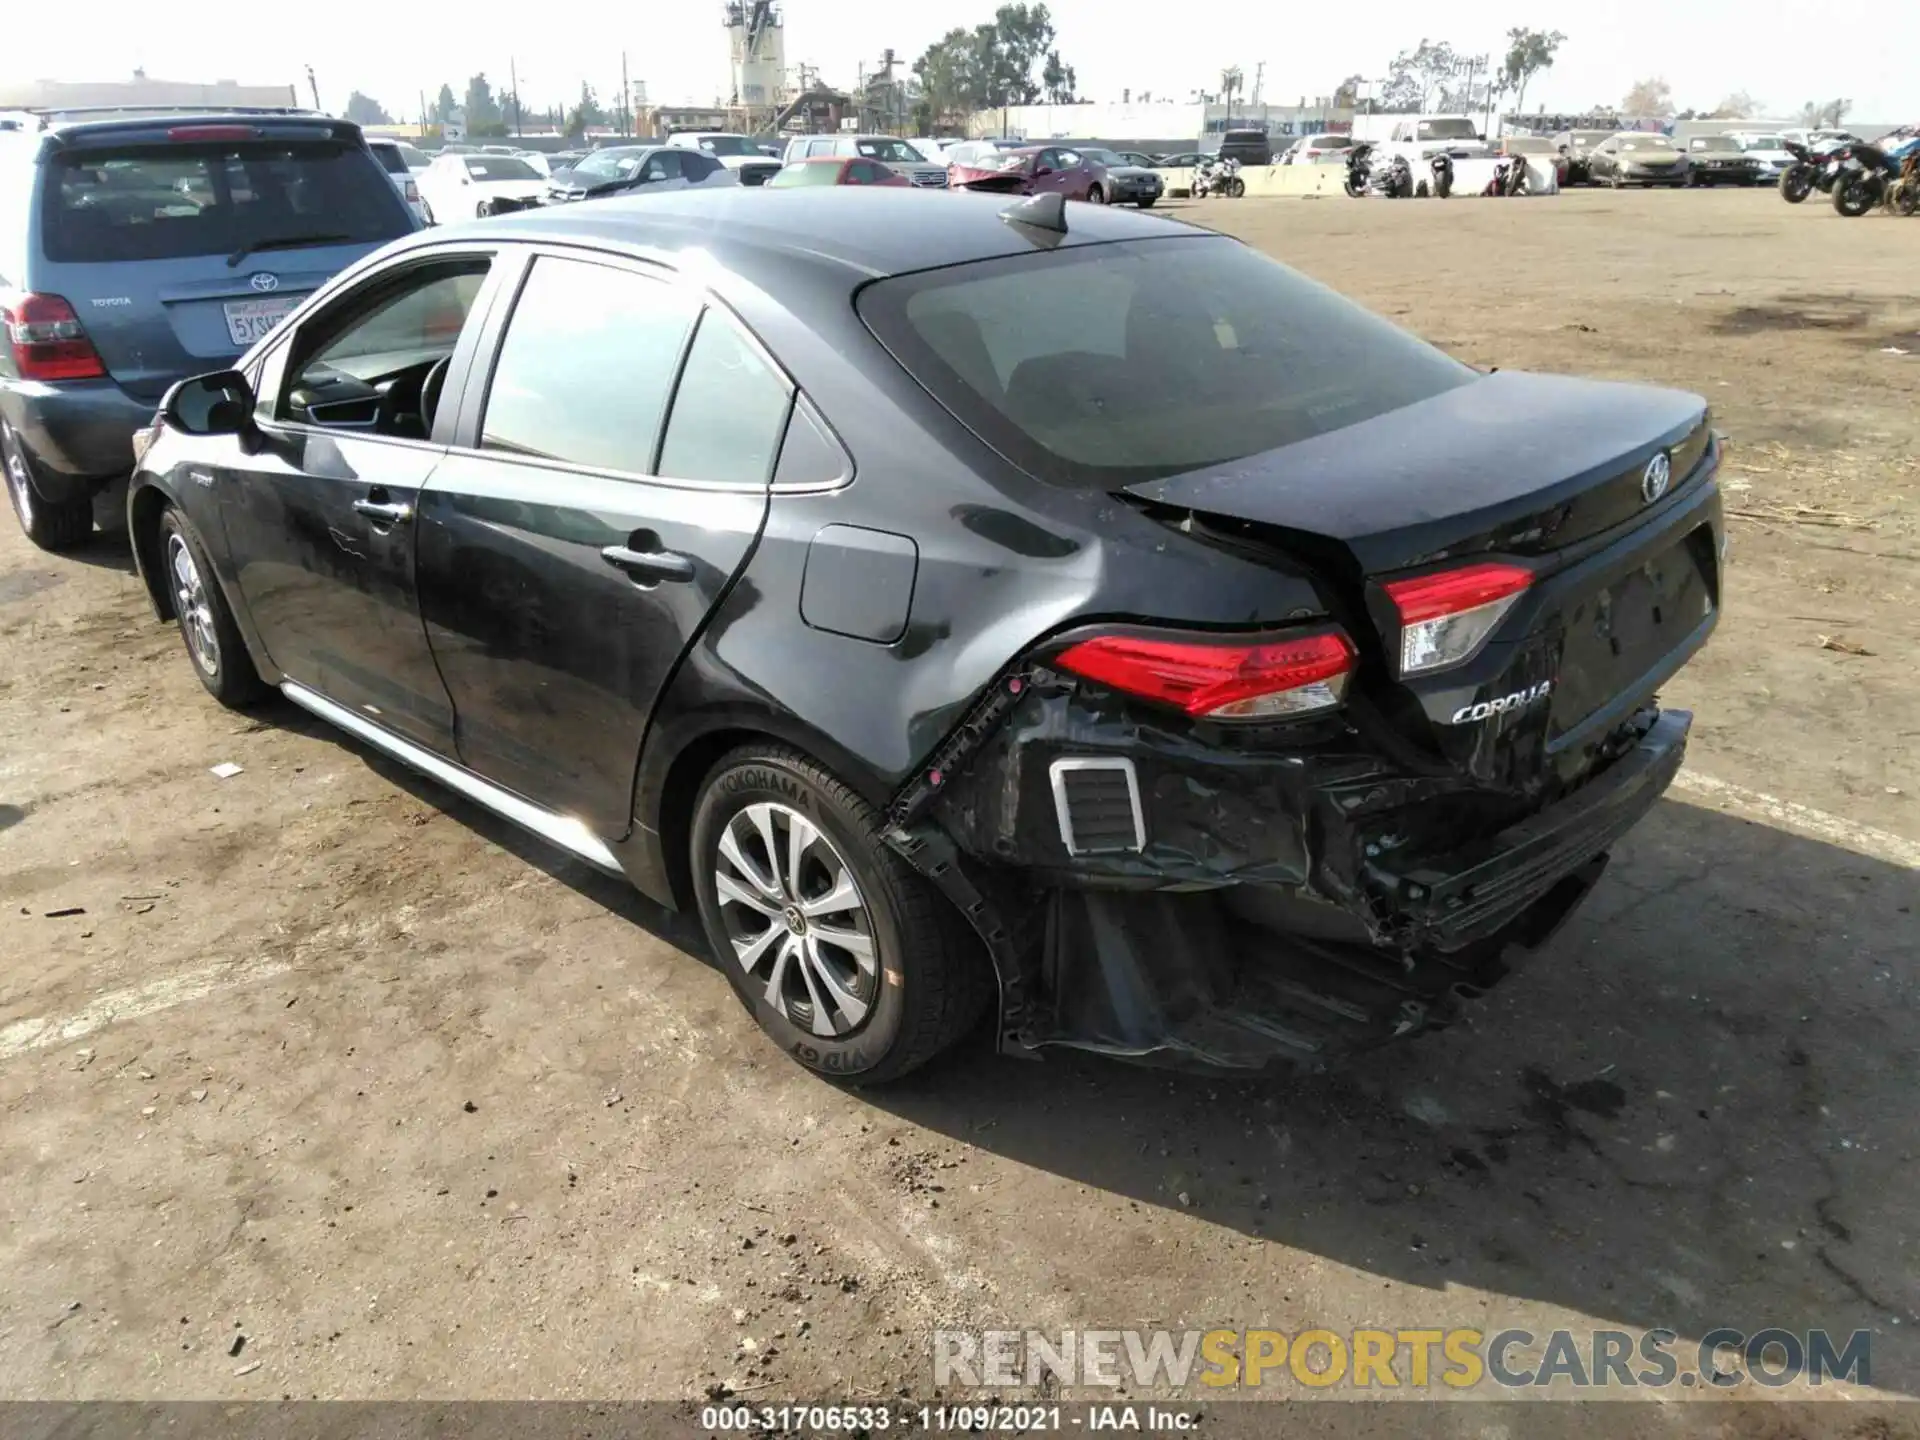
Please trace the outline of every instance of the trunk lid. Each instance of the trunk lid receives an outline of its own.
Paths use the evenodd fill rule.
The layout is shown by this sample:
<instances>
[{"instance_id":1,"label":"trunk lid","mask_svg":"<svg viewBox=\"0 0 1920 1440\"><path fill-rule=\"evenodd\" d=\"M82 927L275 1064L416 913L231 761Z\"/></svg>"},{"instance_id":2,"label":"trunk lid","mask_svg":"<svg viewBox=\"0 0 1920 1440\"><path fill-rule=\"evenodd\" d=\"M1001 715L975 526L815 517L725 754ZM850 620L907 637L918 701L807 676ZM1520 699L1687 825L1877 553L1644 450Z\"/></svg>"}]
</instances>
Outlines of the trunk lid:
<instances>
[{"instance_id":1,"label":"trunk lid","mask_svg":"<svg viewBox=\"0 0 1920 1440\"><path fill-rule=\"evenodd\" d=\"M1656 454L1669 453L1673 481L1680 481L1706 449L1705 404L1696 396L1664 389L1519 372L1499 372L1372 419L1242 460L1129 486L1125 492L1142 500L1337 541L1363 574L1378 575L1482 551L1529 555L1548 553L1631 518L1646 506L1641 489L1646 467Z\"/></svg>"},{"instance_id":2,"label":"trunk lid","mask_svg":"<svg viewBox=\"0 0 1920 1440\"><path fill-rule=\"evenodd\" d=\"M1652 388L1509 372L1495 375L1358 424L1241 461L1126 488L1161 516L1187 515L1213 535L1306 559L1340 591L1343 624L1373 659L1363 672L1356 718L1495 788L1535 796L1579 783L1618 748L1620 727L1705 640L1718 614L1720 510L1706 406L1695 396ZM1533 581L1471 657L1427 674L1400 675L1401 619L1384 586L1389 579L1467 565L1496 556L1531 570Z\"/></svg>"},{"instance_id":3,"label":"trunk lid","mask_svg":"<svg viewBox=\"0 0 1920 1440\"><path fill-rule=\"evenodd\" d=\"M90 126L58 136L44 156L36 203L34 287L67 298L112 378L135 398L157 400L174 380L229 364L309 292L380 244L415 228L404 200L351 126L317 117L182 116Z\"/></svg>"}]
</instances>

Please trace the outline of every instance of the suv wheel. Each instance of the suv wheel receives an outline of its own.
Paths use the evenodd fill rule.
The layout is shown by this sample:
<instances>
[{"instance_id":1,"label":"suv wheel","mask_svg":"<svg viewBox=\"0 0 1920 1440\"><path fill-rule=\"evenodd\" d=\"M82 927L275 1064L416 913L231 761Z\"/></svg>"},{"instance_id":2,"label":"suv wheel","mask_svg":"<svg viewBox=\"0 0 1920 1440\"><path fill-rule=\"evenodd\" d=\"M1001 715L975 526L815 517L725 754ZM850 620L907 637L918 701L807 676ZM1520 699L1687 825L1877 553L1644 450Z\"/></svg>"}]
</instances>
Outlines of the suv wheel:
<instances>
[{"instance_id":1,"label":"suv wheel","mask_svg":"<svg viewBox=\"0 0 1920 1440\"><path fill-rule=\"evenodd\" d=\"M897 1079L948 1049L977 1022L991 995L991 970L975 936L949 903L884 842L880 815L821 767L793 751L770 746L739 749L719 763L704 785L693 819L691 857L701 916L714 954L736 992L762 1029L804 1066L836 1080L871 1084Z\"/></svg>"},{"instance_id":2,"label":"suv wheel","mask_svg":"<svg viewBox=\"0 0 1920 1440\"><path fill-rule=\"evenodd\" d=\"M92 504L90 499L57 503L48 501L39 494L32 477L31 462L13 429L0 420L0 465L4 465L6 486L9 498L23 531L34 544L48 551L68 550L85 543L92 533Z\"/></svg>"},{"instance_id":3,"label":"suv wheel","mask_svg":"<svg viewBox=\"0 0 1920 1440\"><path fill-rule=\"evenodd\" d=\"M258 702L270 690L258 675L198 534L184 515L171 507L162 515L159 532L164 577L187 652L202 686L220 703L236 710Z\"/></svg>"}]
</instances>

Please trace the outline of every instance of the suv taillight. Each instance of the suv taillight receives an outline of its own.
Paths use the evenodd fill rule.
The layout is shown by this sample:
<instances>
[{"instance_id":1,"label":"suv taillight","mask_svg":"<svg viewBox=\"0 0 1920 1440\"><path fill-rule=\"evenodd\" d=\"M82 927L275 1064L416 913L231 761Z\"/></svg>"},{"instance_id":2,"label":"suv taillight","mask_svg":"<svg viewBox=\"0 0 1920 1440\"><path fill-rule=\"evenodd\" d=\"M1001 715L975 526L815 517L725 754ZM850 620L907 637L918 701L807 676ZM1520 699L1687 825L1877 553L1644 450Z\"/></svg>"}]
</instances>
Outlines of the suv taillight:
<instances>
[{"instance_id":1,"label":"suv taillight","mask_svg":"<svg viewBox=\"0 0 1920 1440\"><path fill-rule=\"evenodd\" d=\"M1279 638L1197 637L1183 639L1116 632L1079 641L1056 657L1057 666L1100 684L1182 710L1194 718L1236 721L1286 719L1331 709L1341 704L1355 663L1355 650L1345 634L1336 629Z\"/></svg>"},{"instance_id":2,"label":"suv taillight","mask_svg":"<svg viewBox=\"0 0 1920 1440\"><path fill-rule=\"evenodd\" d=\"M1449 667L1469 659L1531 584L1533 574L1523 567L1499 562L1487 562L1386 583L1384 588L1399 614L1401 625L1400 673L1403 677Z\"/></svg>"},{"instance_id":3,"label":"suv taillight","mask_svg":"<svg viewBox=\"0 0 1920 1440\"><path fill-rule=\"evenodd\" d=\"M37 381L55 381L98 378L106 374L105 368L68 300L56 295L16 291L0 291L0 325L4 325L19 378Z\"/></svg>"},{"instance_id":4,"label":"suv taillight","mask_svg":"<svg viewBox=\"0 0 1920 1440\"><path fill-rule=\"evenodd\" d=\"M418 204L421 198L417 183L411 177L404 182L404 197L409 203Z\"/></svg>"}]
</instances>

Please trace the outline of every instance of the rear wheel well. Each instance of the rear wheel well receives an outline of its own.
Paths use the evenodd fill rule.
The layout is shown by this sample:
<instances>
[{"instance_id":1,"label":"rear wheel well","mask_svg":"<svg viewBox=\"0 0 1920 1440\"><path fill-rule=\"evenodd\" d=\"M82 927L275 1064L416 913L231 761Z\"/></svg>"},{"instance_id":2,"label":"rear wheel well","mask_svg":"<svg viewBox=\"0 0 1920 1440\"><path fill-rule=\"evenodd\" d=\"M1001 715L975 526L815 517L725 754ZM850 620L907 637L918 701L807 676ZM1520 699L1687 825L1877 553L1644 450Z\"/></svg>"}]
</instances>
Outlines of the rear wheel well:
<instances>
[{"instance_id":1,"label":"rear wheel well","mask_svg":"<svg viewBox=\"0 0 1920 1440\"><path fill-rule=\"evenodd\" d=\"M164 565L160 542L160 520L170 504L167 497L157 486L145 485L135 491L129 502L129 537L136 556L138 567L157 615L162 621L176 618L171 594L164 580Z\"/></svg>"},{"instance_id":2,"label":"rear wheel well","mask_svg":"<svg viewBox=\"0 0 1920 1440\"><path fill-rule=\"evenodd\" d=\"M732 727L703 734L688 744L674 760L663 783L657 812L662 861L676 907L684 911L697 911L696 891L693 883L690 850L693 813L701 787L721 758L747 743L785 743L766 731Z\"/></svg>"}]
</instances>

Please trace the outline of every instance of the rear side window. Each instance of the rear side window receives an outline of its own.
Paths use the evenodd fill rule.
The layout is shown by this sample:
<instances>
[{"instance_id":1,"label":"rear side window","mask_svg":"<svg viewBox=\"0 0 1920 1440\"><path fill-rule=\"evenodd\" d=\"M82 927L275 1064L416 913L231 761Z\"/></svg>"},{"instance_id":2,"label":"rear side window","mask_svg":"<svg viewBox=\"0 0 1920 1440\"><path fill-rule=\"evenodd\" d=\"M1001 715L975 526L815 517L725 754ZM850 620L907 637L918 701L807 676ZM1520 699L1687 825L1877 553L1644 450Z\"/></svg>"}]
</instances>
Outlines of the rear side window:
<instances>
[{"instance_id":1,"label":"rear side window","mask_svg":"<svg viewBox=\"0 0 1920 1440\"><path fill-rule=\"evenodd\" d=\"M406 160L397 147L389 146L371 146L371 152L389 174L405 174L408 168Z\"/></svg>"},{"instance_id":2,"label":"rear side window","mask_svg":"<svg viewBox=\"0 0 1920 1440\"><path fill-rule=\"evenodd\" d=\"M377 243L408 233L413 226L393 187L361 148L328 141L157 145L123 149L86 149L58 154L44 166L43 243L48 260L64 263L144 260L225 254L266 241L324 244Z\"/></svg>"},{"instance_id":3,"label":"rear side window","mask_svg":"<svg viewBox=\"0 0 1920 1440\"><path fill-rule=\"evenodd\" d=\"M1370 419L1469 382L1475 372L1317 283L1226 237L1197 236L1058 249L883 280L862 290L858 304L864 321L910 373L971 429L1038 478L1079 486L1124 485L1232 461Z\"/></svg>"},{"instance_id":4,"label":"rear side window","mask_svg":"<svg viewBox=\"0 0 1920 1440\"><path fill-rule=\"evenodd\" d=\"M766 484L788 413L790 393L785 380L770 368L730 321L709 308L702 319L675 393L658 470L661 477L734 484Z\"/></svg>"},{"instance_id":5,"label":"rear side window","mask_svg":"<svg viewBox=\"0 0 1920 1440\"><path fill-rule=\"evenodd\" d=\"M604 470L648 474L662 417L698 304L670 286L633 272L592 263L542 256L533 263L507 327L487 397L481 436L482 449Z\"/></svg>"}]
</instances>

